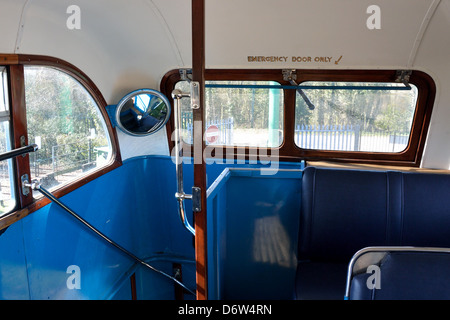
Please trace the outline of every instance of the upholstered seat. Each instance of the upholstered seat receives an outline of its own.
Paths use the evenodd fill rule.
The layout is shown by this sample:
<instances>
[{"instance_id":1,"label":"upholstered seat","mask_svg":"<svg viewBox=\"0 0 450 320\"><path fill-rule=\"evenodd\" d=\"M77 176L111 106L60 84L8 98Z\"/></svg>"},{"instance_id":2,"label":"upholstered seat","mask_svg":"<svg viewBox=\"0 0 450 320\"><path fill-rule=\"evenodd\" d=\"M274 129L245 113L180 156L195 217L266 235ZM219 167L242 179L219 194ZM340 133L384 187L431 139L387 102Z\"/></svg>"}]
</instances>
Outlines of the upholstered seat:
<instances>
[{"instance_id":1,"label":"upholstered seat","mask_svg":"<svg viewBox=\"0 0 450 320\"><path fill-rule=\"evenodd\" d=\"M441 174L335 169L308 167L303 171L298 251L298 265L295 291L297 299L343 299L346 275L345 268L354 253L363 248L371 246L419 246L450 247L450 175Z\"/></svg>"}]
</instances>

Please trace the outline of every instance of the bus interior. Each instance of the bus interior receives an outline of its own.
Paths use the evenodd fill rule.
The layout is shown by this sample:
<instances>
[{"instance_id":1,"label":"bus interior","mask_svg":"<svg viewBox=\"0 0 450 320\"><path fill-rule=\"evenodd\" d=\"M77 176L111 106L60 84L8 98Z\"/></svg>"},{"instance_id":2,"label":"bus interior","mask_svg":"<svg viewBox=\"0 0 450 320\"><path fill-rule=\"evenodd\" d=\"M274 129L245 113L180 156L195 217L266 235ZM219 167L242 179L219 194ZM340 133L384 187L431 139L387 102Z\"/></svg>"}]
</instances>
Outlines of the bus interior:
<instances>
[{"instance_id":1,"label":"bus interior","mask_svg":"<svg viewBox=\"0 0 450 320\"><path fill-rule=\"evenodd\" d=\"M450 89L450 27L450 0L321 0L131 0L0 0L0 299L5 300L399 300L450 300Z\"/></svg>"}]
</instances>

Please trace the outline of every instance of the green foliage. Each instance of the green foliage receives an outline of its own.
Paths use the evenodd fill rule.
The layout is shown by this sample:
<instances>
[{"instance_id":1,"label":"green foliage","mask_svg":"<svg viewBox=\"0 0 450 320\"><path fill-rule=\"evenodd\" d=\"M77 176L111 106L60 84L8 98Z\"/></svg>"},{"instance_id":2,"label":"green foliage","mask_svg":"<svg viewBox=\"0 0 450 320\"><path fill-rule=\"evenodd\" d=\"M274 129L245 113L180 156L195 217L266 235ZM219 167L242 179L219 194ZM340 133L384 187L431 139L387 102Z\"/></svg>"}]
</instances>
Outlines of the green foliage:
<instances>
[{"instance_id":1,"label":"green foliage","mask_svg":"<svg viewBox=\"0 0 450 320\"><path fill-rule=\"evenodd\" d=\"M41 137L41 148L37 153L39 159L48 161L56 151L58 157L63 154L70 154L63 161L69 163L86 159L90 148L107 145L107 140L104 129L95 104L88 92L73 78L58 70L46 67L26 67L25 72L25 87L29 141L34 142L36 137ZM88 141L93 128L97 136L92 141Z\"/></svg>"},{"instance_id":2,"label":"green foliage","mask_svg":"<svg viewBox=\"0 0 450 320\"><path fill-rule=\"evenodd\" d=\"M315 106L315 110L310 110L299 94L297 94L296 105L296 124L313 125L336 125L347 124L360 127L364 131L369 131L374 132L379 131L403 133L409 133L410 128L415 108L415 102L417 95L417 90L414 86L413 90L408 91L388 90L330 90L312 89L304 90L305 93ZM377 86L392 86L392 84L376 83L361 83L309 82L304 85L320 85Z\"/></svg>"}]
</instances>

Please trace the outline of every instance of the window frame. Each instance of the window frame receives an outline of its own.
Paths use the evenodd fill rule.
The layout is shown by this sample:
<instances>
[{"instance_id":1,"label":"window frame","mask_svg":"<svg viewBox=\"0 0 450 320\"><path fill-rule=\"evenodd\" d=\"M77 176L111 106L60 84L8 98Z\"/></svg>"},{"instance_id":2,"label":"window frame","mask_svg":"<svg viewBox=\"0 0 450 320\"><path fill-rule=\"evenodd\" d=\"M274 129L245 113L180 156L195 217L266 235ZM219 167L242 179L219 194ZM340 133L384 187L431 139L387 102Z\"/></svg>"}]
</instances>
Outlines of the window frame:
<instances>
[{"instance_id":1,"label":"window frame","mask_svg":"<svg viewBox=\"0 0 450 320\"><path fill-rule=\"evenodd\" d=\"M284 140L279 148L257 148L264 149L267 155L272 150L277 150L280 161L298 162L303 160L308 161L332 161L337 162L419 167L421 162L435 97L436 89L435 83L429 75L422 71L412 70L409 82L418 88L418 94L416 108L412 123L409 143L405 150L397 153L377 152L321 150L303 149L297 146L294 139L295 131L295 123L287 121L295 118L295 103L296 97L295 90L284 89ZM296 69L297 83L310 81L349 82L396 82L397 76L397 70L354 70ZM282 69L205 69L205 81L275 81L283 85L290 86L289 82L283 79ZM171 70L165 74L161 81L160 89L166 96L171 97L171 93L177 82L182 80L179 70ZM228 155L227 151L232 152L228 149L234 149L235 159L255 153L254 147L230 147L224 146L223 154ZM173 130L173 116L166 127L170 151L175 146L171 138ZM183 151L187 148L192 150L192 146L183 144ZM173 99L169 98L172 104Z\"/></svg>"},{"instance_id":2,"label":"window frame","mask_svg":"<svg viewBox=\"0 0 450 320\"><path fill-rule=\"evenodd\" d=\"M10 102L10 95L9 67L1 65L0 68L0 76L5 76L1 74L4 72L6 76L4 80L7 82L6 87L4 94L8 104L7 111L0 112L0 122L8 122L8 131L9 140L8 142L10 149L13 149L13 137L12 118L12 114ZM18 192L17 187L15 181L16 164L14 159L3 160L8 161L9 177L10 181L12 180L13 182L10 187L11 191L11 198L14 202L12 206L10 211L2 214L2 216L5 216L16 210L19 202L18 197Z\"/></svg>"},{"instance_id":3,"label":"window frame","mask_svg":"<svg viewBox=\"0 0 450 320\"><path fill-rule=\"evenodd\" d=\"M12 131L13 139L12 144L13 148L19 148L25 139L25 145L28 145L28 139L26 115L25 89L24 66L39 66L50 67L63 72L72 77L82 85L92 97L97 105L105 123L111 144L112 151L111 160L107 165L96 169L68 183L54 189L52 192L58 198L63 196L110 171L122 165L122 163L117 134L112 125L106 109L107 103L100 91L91 79L83 72L75 66L66 61L54 57L38 55L6 54L0 54L0 65L5 66L8 72L9 92ZM15 182L17 206L16 209L0 218L0 230L5 228L26 216L50 203L50 201L45 197L34 199L31 191L27 196L23 195L20 177L27 173L30 178L30 165L29 154L22 157L16 157L14 162L15 164ZM26 138L21 140L22 136Z\"/></svg>"},{"instance_id":4,"label":"window frame","mask_svg":"<svg viewBox=\"0 0 450 320\"><path fill-rule=\"evenodd\" d=\"M284 90L280 88L280 89L276 88L276 90L278 90L280 95L282 99L280 97L280 108L283 109L284 107ZM219 147L226 147L230 145L218 143L209 144L205 141L206 145L214 148ZM242 143L241 145L244 146L251 148L264 148L257 144L250 142L247 144ZM249 85L256 85L254 86L263 85L269 85L269 83L259 84L254 82L269 82L267 81L251 81L251 84L246 84ZM269 147L263 149L276 149L280 147L283 141L281 141L279 145L275 147ZM278 126L279 124L283 125L285 123L283 118L277 121ZM281 86L281 84L274 81L269 81L274 84L270 84L276 86ZM187 142L182 138L184 144L189 146L192 144L188 142ZM229 83L230 86L231 85L237 85L239 86L243 84L239 83L234 83L236 84ZM238 126L232 128L235 130L243 129ZM284 116L284 110L280 110L283 112L279 112L280 116ZM175 83L175 86L179 83L184 81L182 80ZM263 90L267 90L266 94L269 94L269 89L265 89ZM284 130L277 129L277 131L279 130L284 133ZM267 130L267 137L269 134L269 130ZM183 105L182 107L182 114L183 112ZM211 123L211 119L209 122L211 126ZM222 84L216 84L219 86ZM213 90L213 87L209 89ZM206 124L208 124L208 121L206 121ZM255 130L259 130L256 127ZM243 81L237 81L240 82L245 82ZM228 84L224 84L225 86L228 85ZM184 90L180 88L179 88L177 89ZM254 128L250 128L249 130L253 129ZM192 136L189 137L192 139ZM269 112L268 108L267 111ZM206 96L205 99L207 99ZM223 81L218 81L221 82ZM192 114L192 109L191 112ZM206 126L205 129L206 131Z\"/></svg>"}]
</instances>

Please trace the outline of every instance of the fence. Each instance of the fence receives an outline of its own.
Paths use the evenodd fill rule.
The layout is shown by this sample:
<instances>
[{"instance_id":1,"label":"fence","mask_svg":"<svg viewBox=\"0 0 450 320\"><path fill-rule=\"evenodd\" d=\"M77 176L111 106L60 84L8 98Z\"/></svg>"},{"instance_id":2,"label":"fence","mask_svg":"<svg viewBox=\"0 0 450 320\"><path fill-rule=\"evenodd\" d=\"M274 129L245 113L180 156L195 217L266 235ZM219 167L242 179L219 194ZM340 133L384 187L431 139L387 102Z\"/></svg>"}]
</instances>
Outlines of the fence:
<instances>
[{"instance_id":1,"label":"fence","mask_svg":"<svg viewBox=\"0 0 450 320\"><path fill-rule=\"evenodd\" d=\"M226 119L218 119L210 120L206 122L205 129L213 125L217 126L219 130L219 138L213 143L220 145L231 145L233 141L233 135L234 119L230 117ZM181 135L183 135L183 140L188 143L192 143L193 122L192 117L192 113L183 113L181 116L181 128L185 130L185 133Z\"/></svg>"},{"instance_id":2,"label":"fence","mask_svg":"<svg viewBox=\"0 0 450 320\"><path fill-rule=\"evenodd\" d=\"M334 150L341 150L346 151L359 149L359 127L354 127L351 125L337 125L332 126L318 125L297 125L295 132L296 144L302 148L309 149Z\"/></svg>"},{"instance_id":3,"label":"fence","mask_svg":"<svg viewBox=\"0 0 450 320\"><path fill-rule=\"evenodd\" d=\"M85 143L76 143L57 145L51 147L51 157L48 153L41 154L39 150L31 155L30 171L32 172L33 176L37 178L42 177L46 179L56 180L56 176L61 176L65 174L69 174L75 171L80 170L85 171L95 166L96 157L95 152L90 139Z\"/></svg>"},{"instance_id":4,"label":"fence","mask_svg":"<svg viewBox=\"0 0 450 320\"><path fill-rule=\"evenodd\" d=\"M384 131L362 131L359 126L347 125L297 125L295 132L295 143L302 148L311 149L345 151L391 152L399 152L405 149L408 143L409 138L409 134L392 133Z\"/></svg>"}]
</instances>

